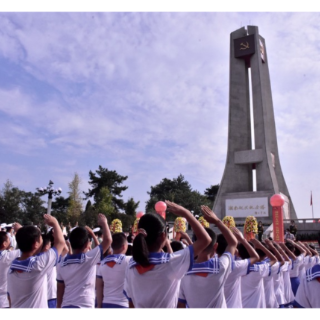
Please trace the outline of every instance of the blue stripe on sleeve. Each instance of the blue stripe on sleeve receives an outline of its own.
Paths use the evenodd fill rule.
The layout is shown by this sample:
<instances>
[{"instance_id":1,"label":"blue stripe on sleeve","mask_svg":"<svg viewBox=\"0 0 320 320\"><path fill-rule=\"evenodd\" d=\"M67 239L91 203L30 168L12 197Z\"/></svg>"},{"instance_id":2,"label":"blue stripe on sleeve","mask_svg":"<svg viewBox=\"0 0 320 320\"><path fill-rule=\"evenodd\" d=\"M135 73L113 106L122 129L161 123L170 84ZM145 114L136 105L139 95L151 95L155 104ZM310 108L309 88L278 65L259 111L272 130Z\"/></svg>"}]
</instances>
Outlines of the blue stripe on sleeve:
<instances>
[{"instance_id":1,"label":"blue stripe on sleeve","mask_svg":"<svg viewBox=\"0 0 320 320\"><path fill-rule=\"evenodd\" d=\"M103 277L99 275L96 275L96 278L98 278L102 279Z\"/></svg>"},{"instance_id":2,"label":"blue stripe on sleeve","mask_svg":"<svg viewBox=\"0 0 320 320\"><path fill-rule=\"evenodd\" d=\"M191 271L193 266L194 258L194 249L192 245L191 245L189 246L188 247L188 248L190 252L190 265L188 271Z\"/></svg>"},{"instance_id":3,"label":"blue stripe on sleeve","mask_svg":"<svg viewBox=\"0 0 320 320\"><path fill-rule=\"evenodd\" d=\"M99 245L100 251L100 255L101 253L100 259L102 262L103 258L103 250L101 244Z\"/></svg>"},{"instance_id":4,"label":"blue stripe on sleeve","mask_svg":"<svg viewBox=\"0 0 320 320\"><path fill-rule=\"evenodd\" d=\"M62 280L56 279L56 281L60 283L64 283L64 281Z\"/></svg>"},{"instance_id":5,"label":"blue stripe on sleeve","mask_svg":"<svg viewBox=\"0 0 320 320\"><path fill-rule=\"evenodd\" d=\"M182 303L187 304L187 301L183 299L179 298L178 297L178 301Z\"/></svg>"},{"instance_id":6,"label":"blue stripe on sleeve","mask_svg":"<svg viewBox=\"0 0 320 320\"><path fill-rule=\"evenodd\" d=\"M128 300L132 302L132 299L129 297L128 296L125 290L123 290L123 293Z\"/></svg>"},{"instance_id":7,"label":"blue stripe on sleeve","mask_svg":"<svg viewBox=\"0 0 320 320\"><path fill-rule=\"evenodd\" d=\"M294 300L293 305L294 307L299 308L305 308L299 304L296 300Z\"/></svg>"}]
</instances>

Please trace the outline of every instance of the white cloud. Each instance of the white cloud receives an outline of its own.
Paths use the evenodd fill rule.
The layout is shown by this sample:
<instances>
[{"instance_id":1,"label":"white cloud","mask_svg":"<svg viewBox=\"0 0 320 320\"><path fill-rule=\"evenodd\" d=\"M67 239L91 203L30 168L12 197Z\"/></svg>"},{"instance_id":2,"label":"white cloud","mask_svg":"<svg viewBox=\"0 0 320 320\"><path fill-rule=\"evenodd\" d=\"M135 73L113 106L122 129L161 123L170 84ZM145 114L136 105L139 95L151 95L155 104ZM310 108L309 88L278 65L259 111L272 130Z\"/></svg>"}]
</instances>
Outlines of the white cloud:
<instances>
[{"instance_id":1,"label":"white cloud","mask_svg":"<svg viewBox=\"0 0 320 320\"><path fill-rule=\"evenodd\" d=\"M52 174L63 184L67 184L73 171L79 171L87 179L89 170L96 170L99 164L129 177L130 187L126 194L134 193L136 200L146 199L146 191L165 177L177 177L179 173L184 174L194 188L202 192L212 184L219 183L223 173L227 149L229 65L229 34L244 24L259 25L260 34L266 39L281 164L294 201L300 187L308 188L307 182L299 183L305 176L313 189L317 186L314 173L307 167L296 168L297 163L305 163L305 158L318 158L319 138L317 101L319 101L319 65L317 61L319 50L318 14L266 13L160 13L121 14L107 13L1 13L0 55L4 62L9 61L20 68L21 79L11 79L5 86L0 77L0 121L7 134L0 139L0 144L10 151L10 157L18 157L17 152L27 157L40 154L42 176ZM28 170L36 170L36 159L34 165L27 163ZM295 208L302 212L303 205L297 204Z\"/></svg>"}]
</instances>

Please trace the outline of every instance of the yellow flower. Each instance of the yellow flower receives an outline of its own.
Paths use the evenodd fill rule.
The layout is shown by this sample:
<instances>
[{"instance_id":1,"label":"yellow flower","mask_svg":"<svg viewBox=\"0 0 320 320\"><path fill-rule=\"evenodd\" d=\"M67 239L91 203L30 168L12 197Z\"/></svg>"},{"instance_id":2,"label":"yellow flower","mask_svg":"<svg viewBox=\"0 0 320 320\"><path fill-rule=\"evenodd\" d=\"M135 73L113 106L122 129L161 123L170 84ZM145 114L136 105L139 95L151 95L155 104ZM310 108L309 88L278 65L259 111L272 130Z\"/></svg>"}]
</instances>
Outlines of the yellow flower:
<instances>
[{"instance_id":1,"label":"yellow flower","mask_svg":"<svg viewBox=\"0 0 320 320\"><path fill-rule=\"evenodd\" d=\"M203 227L209 228L209 224L202 215L198 220Z\"/></svg>"},{"instance_id":2,"label":"yellow flower","mask_svg":"<svg viewBox=\"0 0 320 320\"><path fill-rule=\"evenodd\" d=\"M138 225L140 218L136 218L135 222L134 220L133 231L131 232L136 233L137 233Z\"/></svg>"},{"instance_id":3,"label":"yellow flower","mask_svg":"<svg viewBox=\"0 0 320 320\"><path fill-rule=\"evenodd\" d=\"M176 219L174 223L174 230L176 233L179 232L186 232L186 223L184 218L180 217L176 218Z\"/></svg>"},{"instance_id":4,"label":"yellow flower","mask_svg":"<svg viewBox=\"0 0 320 320\"><path fill-rule=\"evenodd\" d=\"M231 216L225 216L222 220L223 224L227 226L230 230L231 227L235 227L235 222L233 217Z\"/></svg>"},{"instance_id":5,"label":"yellow flower","mask_svg":"<svg viewBox=\"0 0 320 320\"><path fill-rule=\"evenodd\" d=\"M248 216L246 219L244 227L244 231L247 233L252 233L250 232L257 234L258 232L258 224L256 218L253 216Z\"/></svg>"},{"instance_id":6,"label":"yellow flower","mask_svg":"<svg viewBox=\"0 0 320 320\"><path fill-rule=\"evenodd\" d=\"M122 224L121 220L117 219L114 219L111 223L110 228L111 232L116 233L122 232Z\"/></svg>"}]
</instances>

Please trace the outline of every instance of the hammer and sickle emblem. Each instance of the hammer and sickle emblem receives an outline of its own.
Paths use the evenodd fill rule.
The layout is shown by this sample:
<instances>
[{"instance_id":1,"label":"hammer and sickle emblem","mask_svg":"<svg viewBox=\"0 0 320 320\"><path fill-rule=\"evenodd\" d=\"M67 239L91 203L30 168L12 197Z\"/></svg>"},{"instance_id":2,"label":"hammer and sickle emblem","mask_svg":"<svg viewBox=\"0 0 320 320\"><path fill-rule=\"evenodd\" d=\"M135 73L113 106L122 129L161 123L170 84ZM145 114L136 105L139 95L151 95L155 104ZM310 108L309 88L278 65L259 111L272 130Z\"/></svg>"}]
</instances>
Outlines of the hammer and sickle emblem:
<instances>
[{"instance_id":1,"label":"hammer and sickle emblem","mask_svg":"<svg viewBox=\"0 0 320 320\"><path fill-rule=\"evenodd\" d=\"M240 47L241 45L240 50L244 50L249 49L249 44L247 41L246 44L242 43L241 42Z\"/></svg>"}]
</instances>

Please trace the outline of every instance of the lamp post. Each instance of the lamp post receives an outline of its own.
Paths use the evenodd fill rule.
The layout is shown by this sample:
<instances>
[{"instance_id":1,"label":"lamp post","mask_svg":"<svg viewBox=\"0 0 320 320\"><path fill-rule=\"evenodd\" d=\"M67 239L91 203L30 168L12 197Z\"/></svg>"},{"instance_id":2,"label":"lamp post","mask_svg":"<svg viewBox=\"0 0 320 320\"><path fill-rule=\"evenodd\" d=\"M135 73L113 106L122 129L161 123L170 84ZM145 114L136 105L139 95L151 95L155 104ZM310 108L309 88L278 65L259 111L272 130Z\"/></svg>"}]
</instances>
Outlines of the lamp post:
<instances>
[{"instance_id":1,"label":"lamp post","mask_svg":"<svg viewBox=\"0 0 320 320\"><path fill-rule=\"evenodd\" d=\"M41 196L48 194L48 203L47 214L51 214L51 210L52 200L53 196L56 196L61 194L62 190L61 188L55 189L53 188L53 184L54 184L50 179L49 184L47 187L36 188L36 189L40 195Z\"/></svg>"}]
</instances>

